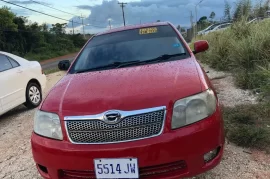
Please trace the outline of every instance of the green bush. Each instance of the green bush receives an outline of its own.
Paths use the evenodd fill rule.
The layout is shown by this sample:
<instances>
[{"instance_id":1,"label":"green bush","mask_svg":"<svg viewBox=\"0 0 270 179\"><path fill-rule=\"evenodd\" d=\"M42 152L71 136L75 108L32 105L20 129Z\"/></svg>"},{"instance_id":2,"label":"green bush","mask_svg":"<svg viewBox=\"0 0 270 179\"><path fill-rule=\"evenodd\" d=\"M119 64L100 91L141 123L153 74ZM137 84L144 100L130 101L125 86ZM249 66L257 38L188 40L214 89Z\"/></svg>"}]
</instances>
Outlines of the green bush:
<instances>
[{"instance_id":1,"label":"green bush","mask_svg":"<svg viewBox=\"0 0 270 179\"><path fill-rule=\"evenodd\" d=\"M238 86L244 89L264 89L265 93L270 93L269 88L269 84L270 74L264 72L263 73L261 67L269 71L270 57L270 32L269 34L270 20L265 20L261 22L253 24L247 24L245 20L243 20L233 24L232 27L224 31L211 33L207 35L199 37L199 40L207 40L210 46L209 50L205 53L199 54L198 57L215 69L229 71L233 73L235 77L235 81Z\"/></svg>"},{"instance_id":2,"label":"green bush","mask_svg":"<svg viewBox=\"0 0 270 179\"><path fill-rule=\"evenodd\" d=\"M31 22L25 17L16 15L9 8L5 7L0 8L0 21L1 29L9 29L8 33L4 33L0 31L0 51L4 51L12 53L26 58L32 60L42 60L52 58L70 53L77 52L86 42L86 40L82 34L70 35L72 34L66 34L67 23L59 23L53 24L50 29L47 24L39 24L35 22Z\"/></svg>"},{"instance_id":3,"label":"green bush","mask_svg":"<svg viewBox=\"0 0 270 179\"><path fill-rule=\"evenodd\" d=\"M241 146L246 147L265 149L270 149L270 108L269 104L259 104L255 105L244 105L238 106L231 108L224 108L223 112L223 116L225 123L226 137L231 141Z\"/></svg>"},{"instance_id":4,"label":"green bush","mask_svg":"<svg viewBox=\"0 0 270 179\"><path fill-rule=\"evenodd\" d=\"M267 82L270 78L269 75L268 75L263 72L259 70L255 70L251 71L239 69L239 70L234 72L235 80L236 84L243 89L259 89L264 88L267 83Z\"/></svg>"},{"instance_id":5,"label":"green bush","mask_svg":"<svg viewBox=\"0 0 270 179\"><path fill-rule=\"evenodd\" d=\"M72 53L78 52L81 49L77 48L74 48L74 49L67 51L69 50L60 50L62 51L56 50L50 50L45 52L39 53L27 53L24 58L28 59L26 60L35 61L40 61L49 59L61 56Z\"/></svg>"}]
</instances>

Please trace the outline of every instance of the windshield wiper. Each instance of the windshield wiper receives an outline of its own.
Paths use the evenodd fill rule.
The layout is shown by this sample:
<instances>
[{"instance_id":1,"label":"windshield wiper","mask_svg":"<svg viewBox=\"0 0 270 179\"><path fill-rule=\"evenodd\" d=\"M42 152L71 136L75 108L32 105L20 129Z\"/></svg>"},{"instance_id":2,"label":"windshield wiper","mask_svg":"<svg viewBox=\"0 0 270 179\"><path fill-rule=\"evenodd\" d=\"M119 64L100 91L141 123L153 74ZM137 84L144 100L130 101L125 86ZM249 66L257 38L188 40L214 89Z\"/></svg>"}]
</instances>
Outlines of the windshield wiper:
<instances>
[{"instance_id":1,"label":"windshield wiper","mask_svg":"<svg viewBox=\"0 0 270 179\"><path fill-rule=\"evenodd\" d=\"M187 54L185 53L179 53L177 54L171 54L173 55L165 54L160 56L156 58L151 59L143 62L147 63L160 62L169 60L169 59L174 57L183 56Z\"/></svg>"},{"instance_id":2,"label":"windshield wiper","mask_svg":"<svg viewBox=\"0 0 270 179\"><path fill-rule=\"evenodd\" d=\"M79 70L74 73L83 73L93 71L102 70L110 68L118 68L131 65L136 64L142 62L138 60L139 61L135 61L121 62L114 62L114 63L103 66L93 68L80 70Z\"/></svg>"},{"instance_id":3,"label":"windshield wiper","mask_svg":"<svg viewBox=\"0 0 270 179\"><path fill-rule=\"evenodd\" d=\"M145 64L157 62L166 61L171 58L174 57L186 55L186 53L177 53L179 54L174 54L170 55L166 54L160 56L156 58L144 61L136 60L137 61L120 62L114 62L114 63L103 66L93 68L89 69L85 69L76 71L75 73L82 73L94 71L107 69L112 68L119 68L133 65L138 64Z\"/></svg>"}]
</instances>

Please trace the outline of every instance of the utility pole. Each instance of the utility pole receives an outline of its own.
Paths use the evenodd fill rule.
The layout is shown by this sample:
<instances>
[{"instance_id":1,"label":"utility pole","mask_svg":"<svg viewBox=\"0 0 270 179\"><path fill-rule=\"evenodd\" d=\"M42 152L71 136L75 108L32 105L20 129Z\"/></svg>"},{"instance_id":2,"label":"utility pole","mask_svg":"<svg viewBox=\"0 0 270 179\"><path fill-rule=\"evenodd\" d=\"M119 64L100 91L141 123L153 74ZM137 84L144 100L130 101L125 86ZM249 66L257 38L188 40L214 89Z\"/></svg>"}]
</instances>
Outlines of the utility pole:
<instances>
[{"instance_id":1,"label":"utility pole","mask_svg":"<svg viewBox=\"0 0 270 179\"><path fill-rule=\"evenodd\" d=\"M191 27L193 32L193 36L195 35L195 30L193 20L193 14L191 10L190 12L190 19ZM193 37L192 37L192 38L193 38Z\"/></svg>"},{"instance_id":2,"label":"utility pole","mask_svg":"<svg viewBox=\"0 0 270 179\"><path fill-rule=\"evenodd\" d=\"M120 4L121 9L122 7L122 12L123 16L124 26L126 25L125 21L125 17L124 8L127 3L123 3L122 1L122 3L118 2L118 4Z\"/></svg>"},{"instance_id":3,"label":"utility pole","mask_svg":"<svg viewBox=\"0 0 270 179\"><path fill-rule=\"evenodd\" d=\"M196 18L195 29L194 27L195 31L195 35L194 33L196 39L198 29L197 25L198 27L198 20L197 13L198 15L197 10L198 3L195 7L195 14Z\"/></svg>"},{"instance_id":4,"label":"utility pole","mask_svg":"<svg viewBox=\"0 0 270 179\"><path fill-rule=\"evenodd\" d=\"M108 20L110 29L111 29L111 19Z\"/></svg>"},{"instance_id":5,"label":"utility pole","mask_svg":"<svg viewBox=\"0 0 270 179\"><path fill-rule=\"evenodd\" d=\"M81 13L82 24L83 28L83 35L85 39L85 31L84 26L84 22L83 18L84 18L82 15Z\"/></svg>"},{"instance_id":6,"label":"utility pole","mask_svg":"<svg viewBox=\"0 0 270 179\"><path fill-rule=\"evenodd\" d=\"M195 6L195 12L196 16L195 14L196 18L196 23L194 24L196 24L195 28L196 28L195 34L195 38L197 36L198 28L198 19L197 15L198 13L197 6L203 2L205 0L200 0Z\"/></svg>"},{"instance_id":7,"label":"utility pole","mask_svg":"<svg viewBox=\"0 0 270 179\"><path fill-rule=\"evenodd\" d=\"M74 36L74 22L72 18L72 22L73 34Z\"/></svg>"}]
</instances>

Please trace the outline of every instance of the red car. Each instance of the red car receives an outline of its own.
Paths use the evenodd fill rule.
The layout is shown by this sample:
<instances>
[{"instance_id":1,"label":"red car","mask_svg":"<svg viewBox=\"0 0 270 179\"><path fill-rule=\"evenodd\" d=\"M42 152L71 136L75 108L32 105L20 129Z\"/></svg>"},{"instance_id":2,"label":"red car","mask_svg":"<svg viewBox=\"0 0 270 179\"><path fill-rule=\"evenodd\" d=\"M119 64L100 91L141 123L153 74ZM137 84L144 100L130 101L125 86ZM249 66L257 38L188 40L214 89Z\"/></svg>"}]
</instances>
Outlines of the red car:
<instances>
[{"instance_id":1,"label":"red car","mask_svg":"<svg viewBox=\"0 0 270 179\"><path fill-rule=\"evenodd\" d=\"M191 50L183 38L173 25L167 22L119 28L98 34L91 38L78 55L71 66L66 62L58 66L63 70L68 70L67 74L54 86L36 113L34 121L34 131L31 139L33 156L39 173L46 179L129 178L158 179L178 179L184 177L191 177L207 171L218 165L222 158L224 146L224 133L222 116L216 93L206 74L196 60L194 54L208 49L208 44L205 40L194 43L195 51Z\"/></svg>"}]
</instances>

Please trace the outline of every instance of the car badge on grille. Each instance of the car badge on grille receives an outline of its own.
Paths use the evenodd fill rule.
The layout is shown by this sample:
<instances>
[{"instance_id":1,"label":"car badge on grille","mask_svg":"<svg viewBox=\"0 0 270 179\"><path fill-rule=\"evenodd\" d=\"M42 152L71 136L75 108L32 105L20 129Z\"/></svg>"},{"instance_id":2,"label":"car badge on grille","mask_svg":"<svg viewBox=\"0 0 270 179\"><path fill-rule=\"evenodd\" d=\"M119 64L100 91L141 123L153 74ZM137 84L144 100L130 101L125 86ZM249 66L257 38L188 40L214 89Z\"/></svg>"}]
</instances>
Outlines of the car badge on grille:
<instances>
[{"instance_id":1,"label":"car badge on grille","mask_svg":"<svg viewBox=\"0 0 270 179\"><path fill-rule=\"evenodd\" d=\"M105 123L111 124L115 124L119 122L120 122L122 116L121 116L120 112L116 111L109 111L105 113L103 118Z\"/></svg>"}]
</instances>

